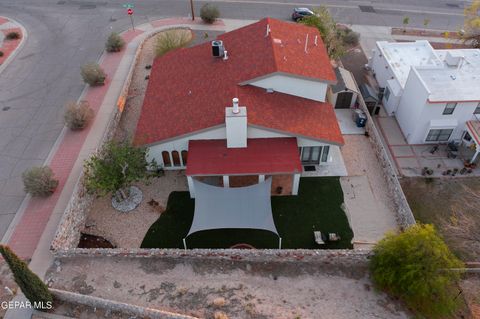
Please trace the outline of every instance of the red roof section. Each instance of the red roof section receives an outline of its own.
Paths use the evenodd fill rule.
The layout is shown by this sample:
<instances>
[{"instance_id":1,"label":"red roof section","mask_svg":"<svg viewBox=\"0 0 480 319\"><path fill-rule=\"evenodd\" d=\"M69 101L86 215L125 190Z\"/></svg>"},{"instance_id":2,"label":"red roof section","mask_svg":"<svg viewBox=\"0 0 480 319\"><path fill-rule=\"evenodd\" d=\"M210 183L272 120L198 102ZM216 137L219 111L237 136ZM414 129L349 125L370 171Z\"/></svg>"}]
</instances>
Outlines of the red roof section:
<instances>
[{"instance_id":1,"label":"red roof section","mask_svg":"<svg viewBox=\"0 0 480 319\"><path fill-rule=\"evenodd\" d=\"M246 148L227 148L226 140L189 140L189 146L188 163L186 171L186 175L190 176L195 175L241 175L297 173L301 173L302 171L296 138L266 138L264 139L248 139Z\"/></svg>"},{"instance_id":2,"label":"red roof section","mask_svg":"<svg viewBox=\"0 0 480 319\"><path fill-rule=\"evenodd\" d=\"M265 89L239 84L246 81L276 72L290 73L296 76L324 81L335 81L335 76L317 29L297 24L266 18L258 22L219 36L228 52L228 60L212 57L210 42L188 48L176 50L156 59L153 66L134 140L138 144L152 144L216 126L225 124L225 107L230 106L233 97L239 97L240 105L247 107L248 123L288 133L294 135L299 135L335 144L343 144L343 140L333 108L330 104L311 100L276 92L268 94ZM306 34L309 34L307 53L304 52ZM265 37L268 24L270 31ZM317 35L317 46L313 43Z\"/></svg>"}]
</instances>

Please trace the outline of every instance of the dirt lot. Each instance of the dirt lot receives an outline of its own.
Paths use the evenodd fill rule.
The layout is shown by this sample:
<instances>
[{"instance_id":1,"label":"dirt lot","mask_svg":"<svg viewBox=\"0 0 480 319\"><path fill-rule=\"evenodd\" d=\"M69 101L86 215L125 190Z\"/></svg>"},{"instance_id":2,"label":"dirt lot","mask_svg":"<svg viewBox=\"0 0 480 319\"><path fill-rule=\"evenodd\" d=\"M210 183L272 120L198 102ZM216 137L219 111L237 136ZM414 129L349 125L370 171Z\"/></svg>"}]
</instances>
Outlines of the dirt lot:
<instances>
[{"instance_id":1,"label":"dirt lot","mask_svg":"<svg viewBox=\"0 0 480 319\"><path fill-rule=\"evenodd\" d=\"M232 319L238 318L275 319L379 318L392 319L409 317L398 302L375 290L367 276L367 270L360 267L344 267L331 264L321 264L305 262L293 262L275 263L198 259L140 258L68 258L58 260L47 275L53 287L154 308L175 311L208 319L213 318L214 311L223 311ZM218 297L224 300L214 302Z\"/></svg>"},{"instance_id":2,"label":"dirt lot","mask_svg":"<svg viewBox=\"0 0 480 319\"><path fill-rule=\"evenodd\" d=\"M439 231L444 237L447 243L457 255L466 261L480 261L480 213L479 209L480 205L480 178L433 178L429 179L421 178L401 178L402 187L409 203L417 220L426 223L431 223L435 225Z\"/></svg>"}]
</instances>

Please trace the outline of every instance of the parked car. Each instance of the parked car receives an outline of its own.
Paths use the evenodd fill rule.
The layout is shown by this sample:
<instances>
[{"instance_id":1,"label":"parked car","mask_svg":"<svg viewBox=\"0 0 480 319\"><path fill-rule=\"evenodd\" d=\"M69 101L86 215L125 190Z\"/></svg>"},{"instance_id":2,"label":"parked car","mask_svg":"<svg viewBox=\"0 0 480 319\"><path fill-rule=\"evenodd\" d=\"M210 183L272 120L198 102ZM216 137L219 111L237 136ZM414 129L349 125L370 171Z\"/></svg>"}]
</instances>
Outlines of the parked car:
<instances>
[{"instance_id":1,"label":"parked car","mask_svg":"<svg viewBox=\"0 0 480 319\"><path fill-rule=\"evenodd\" d=\"M314 15L314 12L311 10L307 8L294 8L292 15L292 20L296 21L297 22L303 18L305 17Z\"/></svg>"}]
</instances>

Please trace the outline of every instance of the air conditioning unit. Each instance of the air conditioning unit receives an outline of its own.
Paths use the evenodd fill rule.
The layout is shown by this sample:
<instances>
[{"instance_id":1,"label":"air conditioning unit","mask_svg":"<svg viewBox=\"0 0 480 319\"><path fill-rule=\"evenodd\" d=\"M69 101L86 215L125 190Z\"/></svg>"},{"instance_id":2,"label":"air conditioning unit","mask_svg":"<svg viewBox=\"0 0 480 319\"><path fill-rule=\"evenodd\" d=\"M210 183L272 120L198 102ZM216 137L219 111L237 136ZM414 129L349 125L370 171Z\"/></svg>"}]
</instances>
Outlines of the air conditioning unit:
<instances>
[{"instance_id":1,"label":"air conditioning unit","mask_svg":"<svg viewBox=\"0 0 480 319\"><path fill-rule=\"evenodd\" d=\"M212 48L212 55L215 57L224 57L225 53L225 49L223 43L223 41L219 40L215 40L211 42Z\"/></svg>"}]
</instances>

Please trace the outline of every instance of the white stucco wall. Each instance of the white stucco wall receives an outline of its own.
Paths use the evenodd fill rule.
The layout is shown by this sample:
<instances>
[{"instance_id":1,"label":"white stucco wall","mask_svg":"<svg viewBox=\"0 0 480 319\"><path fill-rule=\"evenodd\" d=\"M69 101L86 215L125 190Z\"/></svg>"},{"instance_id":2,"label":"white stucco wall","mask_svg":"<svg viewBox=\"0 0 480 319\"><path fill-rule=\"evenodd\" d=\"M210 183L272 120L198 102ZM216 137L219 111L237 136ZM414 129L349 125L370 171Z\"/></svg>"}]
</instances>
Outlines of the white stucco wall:
<instances>
[{"instance_id":1,"label":"white stucco wall","mask_svg":"<svg viewBox=\"0 0 480 319\"><path fill-rule=\"evenodd\" d=\"M385 88L388 80L393 78L394 74L389 65L383 53L377 43L376 49L372 51L372 55L370 63L370 67L375 74L375 77L380 87Z\"/></svg>"},{"instance_id":2,"label":"white stucco wall","mask_svg":"<svg viewBox=\"0 0 480 319\"><path fill-rule=\"evenodd\" d=\"M250 82L248 84L266 89L272 89L279 92L318 101L325 102L328 85L327 83L298 78L281 74L274 74L262 79Z\"/></svg>"},{"instance_id":3,"label":"white stucco wall","mask_svg":"<svg viewBox=\"0 0 480 319\"><path fill-rule=\"evenodd\" d=\"M388 115L391 116L395 114L397 112L400 101L402 97L403 91L404 90L397 90L399 89L395 90L397 88L392 88L389 82L387 82L386 90L388 88L390 95L387 101L385 94L382 101L382 102Z\"/></svg>"},{"instance_id":4,"label":"white stucco wall","mask_svg":"<svg viewBox=\"0 0 480 319\"><path fill-rule=\"evenodd\" d=\"M164 151L172 152L173 151L177 151L180 153L185 150L188 151L188 140L215 139L226 139L226 126L215 128L198 133L189 135L163 143L155 145L149 147L148 159L150 160L154 157L158 164L163 164L162 153ZM247 134L248 138L268 138L291 137L293 136L256 127L249 126L247 128ZM329 145L331 144L324 143L306 138L299 138L297 140L298 146L320 146ZM181 166L179 167L172 167L169 169L182 169L186 167Z\"/></svg>"},{"instance_id":5,"label":"white stucco wall","mask_svg":"<svg viewBox=\"0 0 480 319\"><path fill-rule=\"evenodd\" d=\"M226 110L226 119L225 117L226 128L227 146L230 148L243 148L247 146L247 112L246 107L239 107L238 114L233 113L233 107L227 107Z\"/></svg>"},{"instance_id":6,"label":"white stucco wall","mask_svg":"<svg viewBox=\"0 0 480 319\"><path fill-rule=\"evenodd\" d=\"M428 92L422 84L418 75L415 71L411 71L407 80L402 98L397 111L396 116L398 122L409 144L422 144L427 143L425 140L428 133L431 128L431 121L457 122L456 127L449 124L432 127L438 129L442 128L446 129L453 128L454 130L450 138L454 140L460 139L465 129L465 122L469 120L473 119L473 113L479 102L458 102L453 114L447 115L442 115L447 103L428 103ZM438 143L436 142L427 142L430 143Z\"/></svg>"},{"instance_id":7,"label":"white stucco wall","mask_svg":"<svg viewBox=\"0 0 480 319\"><path fill-rule=\"evenodd\" d=\"M418 137L418 129L425 120L421 118L421 115L425 106L429 93L422 83L418 74L414 69L411 69L404 90L399 106L395 115L399 125L408 143L413 144L418 142L417 135Z\"/></svg>"}]
</instances>

